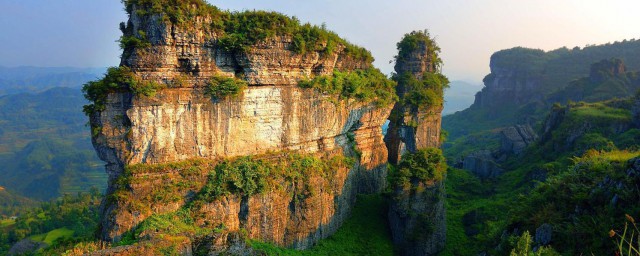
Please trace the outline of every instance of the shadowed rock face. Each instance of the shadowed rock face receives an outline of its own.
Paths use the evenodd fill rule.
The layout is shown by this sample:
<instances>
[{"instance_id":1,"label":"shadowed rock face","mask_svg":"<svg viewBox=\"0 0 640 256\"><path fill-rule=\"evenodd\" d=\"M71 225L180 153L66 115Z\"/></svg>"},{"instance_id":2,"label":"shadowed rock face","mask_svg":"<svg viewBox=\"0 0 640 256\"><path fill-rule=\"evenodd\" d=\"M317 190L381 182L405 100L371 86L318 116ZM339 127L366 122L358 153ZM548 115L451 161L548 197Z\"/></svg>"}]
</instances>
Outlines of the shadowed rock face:
<instances>
[{"instance_id":1,"label":"shadowed rock face","mask_svg":"<svg viewBox=\"0 0 640 256\"><path fill-rule=\"evenodd\" d=\"M538 137L534 130L528 125L516 125L514 126L505 128L500 132L501 138L501 145L500 149L501 153L506 154L517 155L521 154L526 147L536 141Z\"/></svg>"},{"instance_id":2,"label":"shadowed rock face","mask_svg":"<svg viewBox=\"0 0 640 256\"><path fill-rule=\"evenodd\" d=\"M444 190L444 182L437 182L432 184L420 184L415 191L408 190L396 191L390 204L389 213L389 219L390 225L393 235L393 242L399 250L401 255L435 255L444 249L446 234L445 209L444 202L445 191Z\"/></svg>"}]
</instances>

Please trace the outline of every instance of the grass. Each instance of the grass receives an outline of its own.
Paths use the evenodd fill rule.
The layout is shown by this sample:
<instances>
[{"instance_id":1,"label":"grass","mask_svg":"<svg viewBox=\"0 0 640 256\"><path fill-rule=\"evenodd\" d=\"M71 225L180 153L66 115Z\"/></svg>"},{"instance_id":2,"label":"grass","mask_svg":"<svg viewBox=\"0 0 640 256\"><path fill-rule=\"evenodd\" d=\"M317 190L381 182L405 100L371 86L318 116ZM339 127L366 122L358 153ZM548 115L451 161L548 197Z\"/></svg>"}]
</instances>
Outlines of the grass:
<instances>
[{"instance_id":1,"label":"grass","mask_svg":"<svg viewBox=\"0 0 640 256\"><path fill-rule=\"evenodd\" d=\"M496 232L500 232L505 223L501 220L505 219L506 212L502 211L508 204L509 200L499 195L494 194L491 184L481 181L476 177L464 170L453 168L449 168L447 172L447 178L445 182L448 195L446 201L447 213L446 217L447 225L447 237L445 249L441 255L473 255L482 250L482 241L491 240ZM471 228L479 230L485 230L492 232L480 233L469 236L465 228L465 224L463 220L465 216L476 212L479 220L471 224Z\"/></svg>"},{"instance_id":2,"label":"grass","mask_svg":"<svg viewBox=\"0 0 640 256\"><path fill-rule=\"evenodd\" d=\"M394 255L393 246L390 231L386 221L387 211L387 202L383 195L360 195L351 215L334 235L321 241L316 246L304 251L280 248L271 244L256 241L252 242L253 248L268 255Z\"/></svg>"},{"instance_id":3,"label":"grass","mask_svg":"<svg viewBox=\"0 0 640 256\"><path fill-rule=\"evenodd\" d=\"M39 234L30 236L29 239L39 242L43 242L49 245L53 244L55 241L61 238L71 238L73 235L74 231L66 228L59 228L46 233Z\"/></svg>"},{"instance_id":4,"label":"grass","mask_svg":"<svg viewBox=\"0 0 640 256\"><path fill-rule=\"evenodd\" d=\"M594 119L592 118L601 119L605 119L613 121L628 121L631 119L631 115L630 111L626 109L616 108L609 107L602 103L593 103L591 104L581 103L572 106L572 112L574 115L583 119Z\"/></svg>"},{"instance_id":5,"label":"grass","mask_svg":"<svg viewBox=\"0 0 640 256\"><path fill-rule=\"evenodd\" d=\"M0 228L2 228L10 226L14 224L15 224L15 220L11 219L3 219L1 220L0 221Z\"/></svg>"}]
</instances>

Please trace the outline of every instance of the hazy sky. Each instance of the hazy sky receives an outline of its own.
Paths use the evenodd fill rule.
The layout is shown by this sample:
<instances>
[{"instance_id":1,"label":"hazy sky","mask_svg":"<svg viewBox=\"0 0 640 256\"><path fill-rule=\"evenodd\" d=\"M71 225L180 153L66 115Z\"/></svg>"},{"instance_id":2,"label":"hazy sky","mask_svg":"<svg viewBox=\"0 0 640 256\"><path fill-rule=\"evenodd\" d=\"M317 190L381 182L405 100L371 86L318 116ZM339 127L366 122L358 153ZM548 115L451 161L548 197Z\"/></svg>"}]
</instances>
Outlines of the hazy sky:
<instances>
[{"instance_id":1,"label":"hazy sky","mask_svg":"<svg viewBox=\"0 0 640 256\"><path fill-rule=\"evenodd\" d=\"M305 0L208 0L223 9L239 10L248 9L262 9L278 11L315 24L326 23L328 28L355 43L371 50L376 60L375 64L386 73L392 72L392 64L388 63L396 53L395 44L407 31L428 28L441 46L445 73L453 80L461 79L478 82L487 74L490 54L498 50L519 46L549 50L565 46L571 47L605 43L640 37L640 0L438 0ZM127 19L119 0L0 0L0 66L60 66L93 67L118 65L120 53L116 41L119 36L118 23Z\"/></svg>"}]
</instances>

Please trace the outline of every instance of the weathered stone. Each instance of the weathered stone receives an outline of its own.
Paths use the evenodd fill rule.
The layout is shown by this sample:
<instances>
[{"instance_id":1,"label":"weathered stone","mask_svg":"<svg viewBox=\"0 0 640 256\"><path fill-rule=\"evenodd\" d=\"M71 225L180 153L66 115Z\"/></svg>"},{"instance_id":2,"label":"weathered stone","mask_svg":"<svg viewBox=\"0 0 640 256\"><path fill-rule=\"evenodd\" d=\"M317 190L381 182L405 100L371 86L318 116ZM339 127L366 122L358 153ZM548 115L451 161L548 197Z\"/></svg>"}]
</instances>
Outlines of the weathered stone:
<instances>
[{"instance_id":1,"label":"weathered stone","mask_svg":"<svg viewBox=\"0 0 640 256\"><path fill-rule=\"evenodd\" d=\"M535 238L535 242L540 245L547 245L551 243L552 239L553 227L549 224L545 223L536 229Z\"/></svg>"},{"instance_id":2,"label":"weathered stone","mask_svg":"<svg viewBox=\"0 0 640 256\"><path fill-rule=\"evenodd\" d=\"M501 153L509 154L518 155L523 152L526 147L536 141L538 137L537 135L529 125L517 125L503 129L500 133L501 139L501 145L500 149Z\"/></svg>"},{"instance_id":3,"label":"weathered stone","mask_svg":"<svg viewBox=\"0 0 640 256\"><path fill-rule=\"evenodd\" d=\"M202 216L194 221L204 226L224 225L230 233L246 230L249 238L300 249L307 248L335 232L349 214L358 193L382 192L386 185L387 152L380 129L390 114L391 106L377 106L352 100L340 100L312 89L302 89L297 86L299 79L329 74L336 70L350 70L367 68L372 64L349 57L339 43L331 54L321 51L310 51L302 55L291 52L291 38L286 36L271 37L242 52L229 53L217 46L218 35L204 26L211 22L208 17L195 17L192 26L177 26L165 21L158 15L139 16L134 7L128 26L130 31L143 31L151 47L124 50L121 64L130 68L139 79L167 85L153 96L145 97L123 92L109 94L104 110L91 115L90 122L94 128L92 141L109 174L108 198L118 190L127 191L130 202L104 200L102 214L102 238L109 241L117 239L153 214L170 213L184 206L205 183L207 172L192 176L194 188L180 190L176 196L180 199L172 203L144 202L144 208L131 204L149 198L154 188L163 182L182 178L174 169L159 173L135 173L136 183L120 184L116 182L128 165L169 163L192 159L218 159L275 152L291 151L322 156L355 155L354 149L358 151L358 162L350 168L340 168L332 177L311 177L308 186L320 192L301 200L294 198L295 187L248 197L229 195L192 209ZM212 76L241 76L251 85L237 97L214 99L204 95L203 87ZM141 235L154 240L153 232Z\"/></svg>"},{"instance_id":4,"label":"weathered stone","mask_svg":"<svg viewBox=\"0 0 640 256\"><path fill-rule=\"evenodd\" d=\"M463 161L463 169L469 171L478 177L482 179L488 179L495 178L502 174L504 171L497 162L496 163L491 152L487 150L483 150L481 151L475 152L465 157Z\"/></svg>"},{"instance_id":5,"label":"weathered stone","mask_svg":"<svg viewBox=\"0 0 640 256\"><path fill-rule=\"evenodd\" d=\"M432 181L433 184L414 184L409 188L399 189L394 192L390 203L389 216L390 227L394 243L399 250L400 255L435 255L444 249L446 234L444 199L445 194L443 181ZM404 153L414 153L421 149L440 146L441 120L442 105L423 107L405 105L402 100L394 106L385 140L389 154L388 161L393 164L399 163ZM429 49L432 45L422 42L405 56L397 59L395 69L398 74L408 73L421 80L426 72L436 72L436 66L434 62L436 57L431 55L433 49ZM407 84L399 83L397 89L398 97L402 99L410 88Z\"/></svg>"},{"instance_id":6,"label":"weathered stone","mask_svg":"<svg viewBox=\"0 0 640 256\"><path fill-rule=\"evenodd\" d=\"M432 184L420 184L415 187L405 190L395 192L391 201L389 211L389 221L394 243L397 247L401 255L413 256L430 255L435 255L444 249L446 234L445 209L444 206L444 182L439 181Z\"/></svg>"},{"instance_id":7,"label":"weathered stone","mask_svg":"<svg viewBox=\"0 0 640 256\"><path fill-rule=\"evenodd\" d=\"M7 253L7 255L13 256L14 255L29 255L33 254L39 250L39 249L47 247L47 244L42 242L37 242L28 238L26 238L19 241L12 246Z\"/></svg>"},{"instance_id":8,"label":"weathered stone","mask_svg":"<svg viewBox=\"0 0 640 256\"><path fill-rule=\"evenodd\" d=\"M526 68L520 69L509 66L501 66L494 62L496 61L492 55L490 66L491 72L484 80L485 87L481 91L476 94L472 108L487 108L498 107L510 104L519 105L536 100L542 99L543 95L535 92L541 83L541 77L537 74L529 72Z\"/></svg>"}]
</instances>

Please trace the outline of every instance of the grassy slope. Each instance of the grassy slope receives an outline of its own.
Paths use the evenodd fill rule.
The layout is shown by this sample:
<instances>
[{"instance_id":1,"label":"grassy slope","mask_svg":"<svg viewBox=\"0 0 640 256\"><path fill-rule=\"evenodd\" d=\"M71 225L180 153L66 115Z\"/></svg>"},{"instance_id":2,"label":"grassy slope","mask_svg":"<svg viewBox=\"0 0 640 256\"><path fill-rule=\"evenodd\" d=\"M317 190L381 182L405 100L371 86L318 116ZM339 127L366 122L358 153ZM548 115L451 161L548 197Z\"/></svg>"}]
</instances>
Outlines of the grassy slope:
<instances>
[{"instance_id":1,"label":"grassy slope","mask_svg":"<svg viewBox=\"0 0 640 256\"><path fill-rule=\"evenodd\" d=\"M522 157L509 160L505 165L509 171L497 179L490 181L481 181L466 171L450 168L447 179L447 245L444 255L474 255L480 251L492 249L499 242L503 230L508 230L509 221L516 207L532 207L521 203L534 185L531 181L532 172L541 169L546 170L549 177L564 174L573 163L571 159L584 153L586 149L595 147L605 150L615 150L607 154L614 161L619 161L622 156L625 160L638 154L633 152L618 151L614 148L638 147L638 129L633 129L621 134L616 134L610 124L630 122L630 113L627 109L614 107L612 105L625 105L620 101L607 102L588 104L579 103L573 106L564 121L553 133L551 141L529 148ZM570 132L582 126L586 122L591 123L591 130L577 140L575 144L567 148L558 149L553 145L562 144ZM585 140L593 140L594 137L601 138L602 142L591 141L585 144ZM449 148L449 155L456 155L456 148ZM558 213L564 215L570 213Z\"/></svg>"},{"instance_id":2,"label":"grassy slope","mask_svg":"<svg viewBox=\"0 0 640 256\"><path fill-rule=\"evenodd\" d=\"M336 233L330 237L319 242L319 244L309 250L301 251L280 248L270 244L257 242L253 242L252 246L256 249L264 252L268 255L393 255L393 248L390 231L386 223L387 209L387 203L384 197L380 195L360 195L353 210L352 215Z\"/></svg>"}]
</instances>

